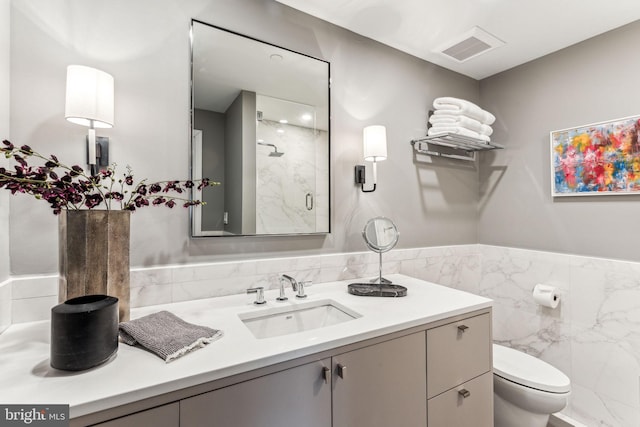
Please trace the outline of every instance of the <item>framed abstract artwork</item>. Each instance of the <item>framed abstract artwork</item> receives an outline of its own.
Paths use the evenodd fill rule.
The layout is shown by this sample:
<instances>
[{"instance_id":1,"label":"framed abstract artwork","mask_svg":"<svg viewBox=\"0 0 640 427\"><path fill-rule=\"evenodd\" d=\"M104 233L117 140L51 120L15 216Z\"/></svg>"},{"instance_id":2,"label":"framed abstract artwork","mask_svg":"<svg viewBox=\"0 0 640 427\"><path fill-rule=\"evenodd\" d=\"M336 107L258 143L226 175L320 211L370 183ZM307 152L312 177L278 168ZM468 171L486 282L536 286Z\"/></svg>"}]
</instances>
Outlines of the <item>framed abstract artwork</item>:
<instances>
[{"instance_id":1,"label":"framed abstract artwork","mask_svg":"<svg viewBox=\"0 0 640 427\"><path fill-rule=\"evenodd\" d=\"M554 131L550 134L551 172L552 197L565 196L618 195L640 194L640 115L577 127Z\"/></svg>"}]
</instances>

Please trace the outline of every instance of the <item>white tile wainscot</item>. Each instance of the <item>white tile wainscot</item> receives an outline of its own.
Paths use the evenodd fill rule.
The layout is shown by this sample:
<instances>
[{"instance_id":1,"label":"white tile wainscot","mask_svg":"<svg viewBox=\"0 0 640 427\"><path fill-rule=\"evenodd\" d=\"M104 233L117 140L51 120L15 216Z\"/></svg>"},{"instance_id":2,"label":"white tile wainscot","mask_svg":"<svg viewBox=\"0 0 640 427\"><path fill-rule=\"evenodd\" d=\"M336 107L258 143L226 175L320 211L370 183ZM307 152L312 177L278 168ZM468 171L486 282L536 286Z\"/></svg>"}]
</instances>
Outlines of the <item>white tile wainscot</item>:
<instances>
[{"instance_id":1,"label":"white tile wainscot","mask_svg":"<svg viewBox=\"0 0 640 427\"><path fill-rule=\"evenodd\" d=\"M0 283L0 334L10 326L12 322L12 289L11 282L8 280Z\"/></svg>"},{"instance_id":2,"label":"white tile wainscot","mask_svg":"<svg viewBox=\"0 0 640 427\"><path fill-rule=\"evenodd\" d=\"M247 288L258 286L273 290L279 286L279 276L284 273L294 276L297 280L311 280L314 284L367 276L375 277L378 273L378 255L371 252L356 252L298 257L266 258L214 263L179 265L131 269L130 281L131 289L131 308L245 293ZM49 319L51 307L57 304L58 275L54 275L12 276L13 297L0 295L0 301L13 300L13 323L18 323ZM383 274L402 273L422 278L420 274L411 274L416 260L426 256L455 258L459 254L465 257L478 250L476 245L441 247L418 249L397 249L383 255ZM450 285L445 280L443 284Z\"/></svg>"},{"instance_id":3,"label":"white tile wainscot","mask_svg":"<svg viewBox=\"0 0 640 427\"><path fill-rule=\"evenodd\" d=\"M479 245L481 272L476 293L494 299L494 340L542 359L561 369L572 380L572 394L567 408L561 412L587 426L634 427L640 426L640 263L510 248ZM534 304L531 293L536 282L556 286L562 296L559 308L551 309Z\"/></svg>"}]
</instances>

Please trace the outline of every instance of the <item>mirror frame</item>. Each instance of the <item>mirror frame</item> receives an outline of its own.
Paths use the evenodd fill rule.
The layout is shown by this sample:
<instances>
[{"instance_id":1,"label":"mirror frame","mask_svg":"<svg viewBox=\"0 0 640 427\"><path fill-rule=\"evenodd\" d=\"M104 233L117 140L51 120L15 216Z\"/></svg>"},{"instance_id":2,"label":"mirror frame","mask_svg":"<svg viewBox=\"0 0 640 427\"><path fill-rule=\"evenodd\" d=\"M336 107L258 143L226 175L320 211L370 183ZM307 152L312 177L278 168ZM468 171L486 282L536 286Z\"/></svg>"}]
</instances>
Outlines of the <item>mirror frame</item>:
<instances>
[{"instance_id":1,"label":"mirror frame","mask_svg":"<svg viewBox=\"0 0 640 427\"><path fill-rule=\"evenodd\" d=\"M369 219L366 223L363 229L362 234L365 241L367 247L374 252L379 253L384 253L389 251L395 247L398 243L400 234L395 223L391 219L384 217L380 216ZM371 230L375 225L377 221L385 221L389 223L394 232L394 238L389 244L385 245L381 245L377 244L375 246L368 237L367 231Z\"/></svg>"},{"instance_id":2,"label":"mirror frame","mask_svg":"<svg viewBox=\"0 0 640 427\"><path fill-rule=\"evenodd\" d=\"M189 141L190 175L193 180L195 171L202 168L195 165L193 141L195 134L195 105L194 52L194 24L199 24L243 38L270 46L325 63L327 68L327 141L327 227L327 231L319 231L299 233L223 234L201 234L195 234L196 225L195 221L201 217L201 206L197 205L190 206L190 238L213 237L275 237L328 235L332 233L332 179L331 156L332 152L331 117L331 65L329 61L250 36L193 18L190 27L190 118ZM193 189L190 195L191 200L196 199Z\"/></svg>"}]
</instances>

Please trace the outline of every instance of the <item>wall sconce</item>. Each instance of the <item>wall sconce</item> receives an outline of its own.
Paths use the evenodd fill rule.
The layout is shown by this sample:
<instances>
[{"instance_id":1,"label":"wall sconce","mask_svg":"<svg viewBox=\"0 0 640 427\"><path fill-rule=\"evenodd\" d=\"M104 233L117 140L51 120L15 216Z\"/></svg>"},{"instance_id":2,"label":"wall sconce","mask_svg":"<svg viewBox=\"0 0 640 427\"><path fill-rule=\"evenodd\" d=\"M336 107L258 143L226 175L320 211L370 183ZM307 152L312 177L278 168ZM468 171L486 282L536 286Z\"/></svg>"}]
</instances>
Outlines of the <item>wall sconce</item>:
<instances>
[{"instance_id":1,"label":"wall sconce","mask_svg":"<svg viewBox=\"0 0 640 427\"><path fill-rule=\"evenodd\" d=\"M377 176L377 162L387 159L386 127L381 125L371 125L373 126L368 126L363 129L363 135L364 161L373 161L373 187L369 190L364 190L365 176L365 165L355 165L355 180L356 184L361 184L361 192L372 192L376 190Z\"/></svg>"},{"instance_id":2,"label":"wall sconce","mask_svg":"<svg viewBox=\"0 0 640 427\"><path fill-rule=\"evenodd\" d=\"M87 162L90 167L91 175L95 175L97 171L96 165L103 166L108 166L108 137L96 137L94 128L112 128L114 121L114 78L109 74L93 68L77 65L69 65L67 69L65 117L68 121L89 127L87 139Z\"/></svg>"}]
</instances>

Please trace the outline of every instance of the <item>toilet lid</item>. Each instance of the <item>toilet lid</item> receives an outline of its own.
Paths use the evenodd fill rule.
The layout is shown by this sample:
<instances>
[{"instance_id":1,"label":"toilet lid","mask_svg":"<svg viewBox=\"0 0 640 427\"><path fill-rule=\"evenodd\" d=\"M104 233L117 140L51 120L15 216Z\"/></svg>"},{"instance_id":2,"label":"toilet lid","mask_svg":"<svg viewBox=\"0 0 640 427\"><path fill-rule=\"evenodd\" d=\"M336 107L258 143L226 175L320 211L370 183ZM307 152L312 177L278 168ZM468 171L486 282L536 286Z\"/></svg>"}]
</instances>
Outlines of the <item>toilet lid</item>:
<instances>
[{"instance_id":1,"label":"toilet lid","mask_svg":"<svg viewBox=\"0 0 640 427\"><path fill-rule=\"evenodd\" d=\"M543 361L534 357L519 351L499 345L493 344L493 365L495 374L515 383L528 387L544 391L555 393L565 393L570 391L570 379L558 369Z\"/></svg>"}]
</instances>

